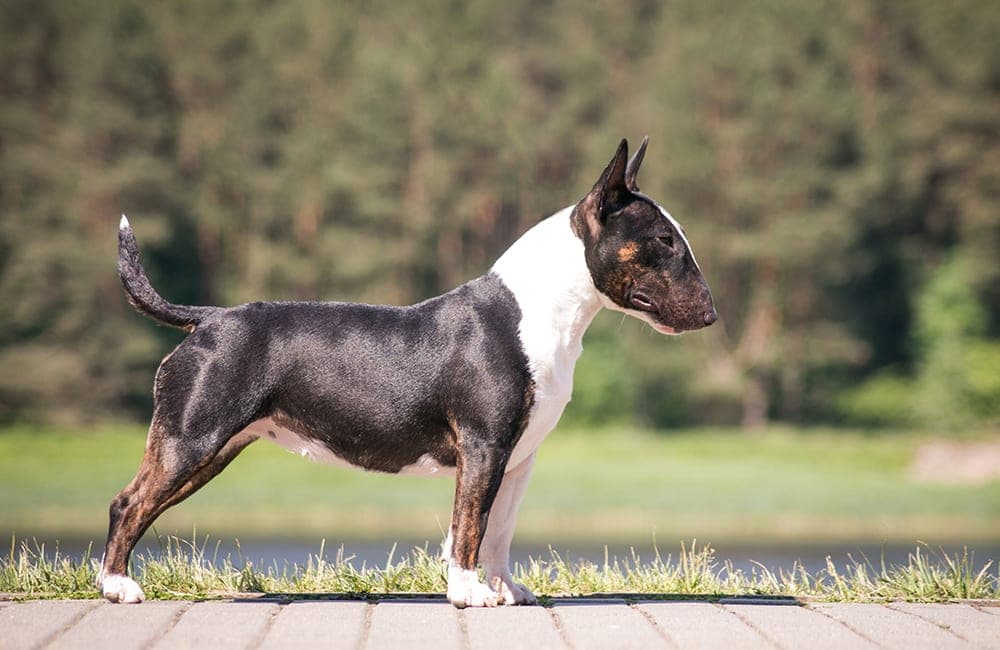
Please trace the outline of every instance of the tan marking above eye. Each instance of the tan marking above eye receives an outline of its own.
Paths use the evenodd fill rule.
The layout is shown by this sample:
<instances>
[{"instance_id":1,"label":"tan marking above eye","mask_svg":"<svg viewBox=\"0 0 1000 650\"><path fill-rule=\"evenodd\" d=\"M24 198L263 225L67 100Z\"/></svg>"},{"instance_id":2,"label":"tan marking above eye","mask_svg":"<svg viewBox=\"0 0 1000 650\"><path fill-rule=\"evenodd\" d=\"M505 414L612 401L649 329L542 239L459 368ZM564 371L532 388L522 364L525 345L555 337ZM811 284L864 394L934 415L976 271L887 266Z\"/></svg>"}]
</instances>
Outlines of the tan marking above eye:
<instances>
[{"instance_id":1,"label":"tan marking above eye","mask_svg":"<svg viewBox=\"0 0 1000 650\"><path fill-rule=\"evenodd\" d=\"M618 258L620 262L625 262L634 258L638 251L638 244L634 242L630 242L622 247L618 251Z\"/></svg>"}]
</instances>

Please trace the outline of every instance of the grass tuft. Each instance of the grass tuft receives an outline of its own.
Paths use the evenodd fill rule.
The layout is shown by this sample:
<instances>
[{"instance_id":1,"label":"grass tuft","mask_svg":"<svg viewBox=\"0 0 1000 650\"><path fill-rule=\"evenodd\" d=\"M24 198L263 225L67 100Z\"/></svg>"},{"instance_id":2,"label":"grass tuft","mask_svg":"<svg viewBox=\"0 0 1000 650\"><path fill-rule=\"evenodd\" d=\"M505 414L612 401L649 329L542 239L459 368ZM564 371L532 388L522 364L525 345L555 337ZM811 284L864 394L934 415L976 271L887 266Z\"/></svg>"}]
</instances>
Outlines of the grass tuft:
<instances>
[{"instance_id":1,"label":"grass tuft","mask_svg":"<svg viewBox=\"0 0 1000 650\"><path fill-rule=\"evenodd\" d=\"M838 566L828 557L826 568L813 576L800 565L775 572L759 564L747 572L719 562L711 545L682 544L677 557L656 555L645 562L634 551L627 559L605 556L603 562L568 562L552 549L548 559L536 558L515 566L514 577L542 598L603 594L624 594L634 598L717 598L736 595L795 597L826 601L877 602L892 600L943 602L958 599L1000 599L1000 577L991 561L977 571L973 554L967 550L950 555L920 543L904 565L887 565L884 559L876 567L867 557ZM446 568L437 555L419 547L397 558L393 547L383 567L356 566L340 550L331 562L326 556L324 544L304 565L258 566L238 555L218 558L219 544L161 536L159 553L136 555L131 568L149 599L203 599L235 594L284 594L290 597L329 593L351 598L376 597L383 594L445 592ZM0 590L17 598L94 598L98 595L95 583L100 563L88 549L80 560L63 556L58 547L51 550L40 544L12 539L7 558L0 558Z\"/></svg>"},{"instance_id":2,"label":"grass tuft","mask_svg":"<svg viewBox=\"0 0 1000 650\"><path fill-rule=\"evenodd\" d=\"M50 555L44 544L23 542L19 544L12 538L8 556L0 561L0 592L12 593L25 598L48 597L83 598L93 597L96 593L96 562L92 559L90 546L79 561L61 555L57 546Z\"/></svg>"}]
</instances>

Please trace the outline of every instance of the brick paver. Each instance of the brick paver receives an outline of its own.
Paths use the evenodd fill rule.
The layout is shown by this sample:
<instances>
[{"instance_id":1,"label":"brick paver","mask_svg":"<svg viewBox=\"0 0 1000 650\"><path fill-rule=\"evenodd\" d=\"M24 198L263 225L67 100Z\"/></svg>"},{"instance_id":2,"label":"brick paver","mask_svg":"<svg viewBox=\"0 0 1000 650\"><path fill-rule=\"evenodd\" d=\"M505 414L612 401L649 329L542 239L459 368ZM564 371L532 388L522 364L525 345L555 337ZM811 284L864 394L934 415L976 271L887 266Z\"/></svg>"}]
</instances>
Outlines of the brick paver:
<instances>
[{"instance_id":1,"label":"brick paver","mask_svg":"<svg viewBox=\"0 0 1000 650\"><path fill-rule=\"evenodd\" d=\"M283 648L324 648L330 650L357 649L364 636L369 609L373 606L364 602L352 601L300 601L284 606L274 619L260 647L264 650L277 650Z\"/></svg>"},{"instance_id":2,"label":"brick paver","mask_svg":"<svg viewBox=\"0 0 1000 650\"><path fill-rule=\"evenodd\" d=\"M280 610L279 604L268 602L205 602L193 604L161 638L152 647L161 649L182 648L202 648L216 650L242 649L255 646L263 639L271 621ZM125 607L142 608L144 605L119 605L113 607Z\"/></svg>"},{"instance_id":3,"label":"brick paver","mask_svg":"<svg viewBox=\"0 0 1000 650\"><path fill-rule=\"evenodd\" d=\"M372 650L383 650L387 648L405 648L409 650L461 650L463 646L463 634L459 618L459 611L443 599L432 601L415 601L411 600L383 602L374 607L369 625L366 647Z\"/></svg>"},{"instance_id":4,"label":"brick paver","mask_svg":"<svg viewBox=\"0 0 1000 650\"><path fill-rule=\"evenodd\" d=\"M607 650L630 648L646 650L672 647L667 640L641 612L627 605L625 601L567 599L555 601L553 613L571 647L582 649Z\"/></svg>"},{"instance_id":5,"label":"brick paver","mask_svg":"<svg viewBox=\"0 0 1000 650\"><path fill-rule=\"evenodd\" d=\"M874 640L881 646L890 650L944 650L970 648L974 646L939 626L912 615L886 606L849 603L815 604L812 609L843 623L866 638Z\"/></svg>"},{"instance_id":6,"label":"brick paver","mask_svg":"<svg viewBox=\"0 0 1000 650\"><path fill-rule=\"evenodd\" d=\"M469 608L461 612L470 648L501 648L505 650L555 650L569 647L561 636L551 613L551 609L539 607L506 607L495 609Z\"/></svg>"},{"instance_id":7,"label":"brick paver","mask_svg":"<svg viewBox=\"0 0 1000 650\"><path fill-rule=\"evenodd\" d=\"M910 603L898 603L890 607L909 613L931 622L976 645L986 648L1000 648L1000 631L989 613L968 605L959 604L946 606Z\"/></svg>"},{"instance_id":8,"label":"brick paver","mask_svg":"<svg viewBox=\"0 0 1000 650\"><path fill-rule=\"evenodd\" d=\"M929 605L900 603L881 605L812 603L807 605L779 604L642 601L631 604L619 598L556 599L551 607L519 607L457 610L440 597L409 599L387 599L377 602L315 600L286 603L254 599L204 602L151 602L140 605L111 605L101 601L64 601L0 602L0 650L45 648L73 649L110 648L121 650L136 648L288 648L457 649L500 648L563 649L672 648L779 648L784 650L836 648L840 650L982 648L1000 650L1000 608L976 604Z\"/></svg>"},{"instance_id":9,"label":"brick paver","mask_svg":"<svg viewBox=\"0 0 1000 650\"><path fill-rule=\"evenodd\" d=\"M774 648L763 636L732 613L724 610L721 606L705 602L698 603L686 602L656 602L654 603L641 603L636 607L652 619L677 648L684 650L691 648L701 650L741 648Z\"/></svg>"},{"instance_id":10,"label":"brick paver","mask_svg":"<svg viewBox=\"0 0 1000 650\"><path fill-rule=\"evenodd\" d=\"M88 612L74 625L54 640L49 647L55 649L96 648L106 647L118 650L129 650L149 647L152 642L172 627L177 618L191 605L186 602L147 602L140 606L128 605L116 606L106 603L102 603Z\"/></svg>"},{"instance_id":11,"label":"brick paver","mask_svg":"<svg viewBox=\"0 0 1000 650\"><path fill-rule=\"evenodd\" d=\"M851 648L875 650L878 646L839 622L807 607L780 605L742 605L725 605L724 609L734 614L779 647L788 649L799 648L813 650L839 650L843 648Z\"/></svg>"},{"instance_id":12,"label":"brick paver","mask_svg":"<svg viewBox=\"0 0 1000 650\"><path fill-rule=\"evenodd\" d=\"M22 648L34 648L59 636L91 610L101 605L100 601L37 601L26 603L16 603L0 610L0 646L5 650L18 650Z\"/></svg>"}]
</instances>

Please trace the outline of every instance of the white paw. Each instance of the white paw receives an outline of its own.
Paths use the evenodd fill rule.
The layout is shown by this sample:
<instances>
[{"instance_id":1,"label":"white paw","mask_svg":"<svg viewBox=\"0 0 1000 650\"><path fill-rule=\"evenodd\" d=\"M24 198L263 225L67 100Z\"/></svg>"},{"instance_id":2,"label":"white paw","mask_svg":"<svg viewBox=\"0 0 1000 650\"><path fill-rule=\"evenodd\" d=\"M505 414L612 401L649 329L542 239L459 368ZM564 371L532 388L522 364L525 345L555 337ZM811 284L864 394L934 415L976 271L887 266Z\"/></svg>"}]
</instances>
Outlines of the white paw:
<instances>
[{"instance_id":1,"label":"white paw","mask_svg":"<svg viewBox=\"0 0 1000 650\"><path fill-rule=\"evenodd\" d=\"M141 603L145 598L143 591L135 581L128 577L123 575L105 575L102 580L101 589L104 597L113 603Z\"/></svg>"},{"instance_id":2,"label":"white paw","mask_svg":"<svg viewBox=\"0 0 1000 650\"><path fill-rule=\"evenodd\" d=\"M504 605L533 605L537 603L537 599L533 593L526 587L514 581L509 571L505 570L499 575L494 575L488 579L488 584L496 591Z\"/></svg>"},{"instance_id":3,"label":"white paw","mask_svg":"<svg viewBox=\"0 0 1000 650\"><path fill-rule=\"evenodd\" d=\"M487 586L479 581L478 575L475 570L465 570L453 566L449 567L448 578L447 598L456 608L475 607L496 607L499 603L499 595Z\"/></svg>"}]
</instances>

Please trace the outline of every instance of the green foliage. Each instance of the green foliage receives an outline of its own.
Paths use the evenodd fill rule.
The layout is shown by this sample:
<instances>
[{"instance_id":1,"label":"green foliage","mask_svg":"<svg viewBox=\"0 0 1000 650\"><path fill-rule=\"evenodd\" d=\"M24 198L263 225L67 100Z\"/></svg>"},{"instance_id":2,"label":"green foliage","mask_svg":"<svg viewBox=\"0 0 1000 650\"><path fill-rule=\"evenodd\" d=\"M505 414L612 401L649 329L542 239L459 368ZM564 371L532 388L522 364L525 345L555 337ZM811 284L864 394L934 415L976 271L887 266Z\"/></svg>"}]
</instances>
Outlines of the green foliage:
<instances>
[{"instance_id":1,"label":"green foliage","mask_svg":"<svg viewBox=\"0 0 1000 650\"><path fill-rule=\"evenodd\" d=\"M976 296L969 263L963 258L953 257L936 269L918 296L913 343L917 365L915 377L908 377L892 370L876 374L857 387L844 390L839 397L839 410L849 421L879 425L908 425L923 423L941 431L957 431L975 422L996 422L1000 417L1000 343L985 337L988 322L986 309Z\"/></svg>"},{"instance_id":2,"label":"green foliage","mask_svg":"<svg viewBox=\"0 0 1000 650\"><path fill-rule=\"evenodd\" d=\"M978 306L977 329L962 350L993 346L1000 331L1000 151L996 108L1000 15L986 0L822 3L621 2L579 3L480 0L438 7L322 2L165 4L113 1L12 0L0 19L0 367L25 371L0 373L0 419L69 422L118 415L148 417L152 370L180 337L135 317L123 302L114 272L115 231L120 212L132 217L154 285L174 302L231 304L260 299L344 299L410 304L485 272L500 252L531 224L582 196L621 136L652 140L640 183L684 223L714 291L723 321L675 346L634 324L603 323L588 339L571 414L579 421L631 421L658 425L817 420L827 416L859 377L879 376L888 367L919 377L917 419L934 425L945 412L975 420L994 414L993 377L978 355L964 372L943 339L928 343L932 316L919 307L944 260L961 258L967 267L966 305ZM896 422L895 401L880 415L869 401L867 418Z\"/></svg>"},{"instance_id":3,"label":"green foliage","mask_svg":"<svg viewBox=\"0 0 1000 650\"><path fill-rule=\"evenodd\" d=\"M568 408L563 422L567 426L592 425L596 426L627 423L634 415L634 397L633 374L618 345L608 336L589 336L585 354L578 363L573 389L573 404Z\"/></svg>"},{"instance_id":4,"label":"green foliage","mask_svg":"<svg viewBox=\"0 0 1000 650\"><path fill-rule=\"evenodd\" d=\"M982 362L990 362L990 351L996 344L989 343L970 349L970 344L979 342L986 325L986 313L977 301L970 283L970 272L967 264L960 258L952 258L938 269L921 294L917 307L916 341L922 353L914 397L914 409L924 420L946 430L964 427L977 418L977 407L990 409L989 403L1000 398L1000 393L991 391L991 383L995 391L996 380L983 379ZM987 353L982 361L975 359L981 351ZM972 383L974 376L980 385L974 387ZM997 366L993 366L993 375L998 373Z\"/></svg>"},{"instance_id":5,"label":"green foliage","mask_svg":"<svg viewBox=\"0 0 1000 650\"><path fill-rule=\"evenodd\" d=\"M921 293L917 306L917 319L916 336L921 349L931 349L945 342L979 337L984 333L986 325L986 314L984 308L977 300L970 282L972 275L967 263L959 257L953 257L938 268Z\"/></svg>"},{"instance_id":6,"label":"green foliage","mask_svg":"<svg viewBox=\"0 0 1000 650\"><path fill-rule=\"evenodd\" d=\"M1000 343L992 340L974 340L966 343L964 372L967 392L965 398L974 417L978 419L995 422L1000 420L1000 363Z\"/></svg>"},{"instance_id":7,"label":"green foliage","mask_svg":"<svg viewBox=\"0 0 1000 650\"><path fill-rule=\"evenodd\" d=\"M891 371L885 371L875 375L858 386L844 390L840 395L838 401L838 410L849 422L880 426L904 426L916 419L912 413L913 391L913 380Z\"/></svg>"}]
</instances>

